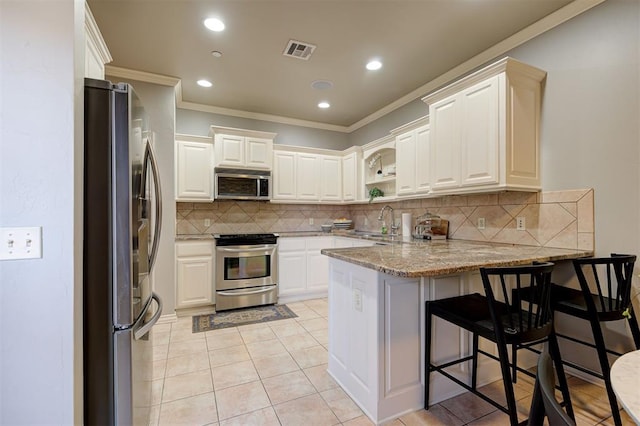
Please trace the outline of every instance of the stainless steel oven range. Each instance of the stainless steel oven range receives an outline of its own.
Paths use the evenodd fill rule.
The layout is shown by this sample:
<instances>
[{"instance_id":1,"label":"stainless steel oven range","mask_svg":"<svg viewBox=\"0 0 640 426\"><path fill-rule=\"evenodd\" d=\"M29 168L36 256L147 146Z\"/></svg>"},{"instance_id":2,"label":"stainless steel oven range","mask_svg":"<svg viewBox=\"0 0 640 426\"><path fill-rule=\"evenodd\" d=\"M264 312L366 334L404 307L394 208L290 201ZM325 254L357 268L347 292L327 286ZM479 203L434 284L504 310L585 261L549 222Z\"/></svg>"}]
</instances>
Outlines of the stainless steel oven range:
<instances>
[{"instance_id":1,"label":"stainless steel oven range","mask_svg":"<svg viewBox=\"0 0 640 426\"><path fill-rule=\"evenodd\" d=\"M278 265L277 234L231 234L219 235L214 235L216 243L216 271L215 275L216 307L217 311L253 306L272 304L277 302Z\"/></svg>"}]
</instances>

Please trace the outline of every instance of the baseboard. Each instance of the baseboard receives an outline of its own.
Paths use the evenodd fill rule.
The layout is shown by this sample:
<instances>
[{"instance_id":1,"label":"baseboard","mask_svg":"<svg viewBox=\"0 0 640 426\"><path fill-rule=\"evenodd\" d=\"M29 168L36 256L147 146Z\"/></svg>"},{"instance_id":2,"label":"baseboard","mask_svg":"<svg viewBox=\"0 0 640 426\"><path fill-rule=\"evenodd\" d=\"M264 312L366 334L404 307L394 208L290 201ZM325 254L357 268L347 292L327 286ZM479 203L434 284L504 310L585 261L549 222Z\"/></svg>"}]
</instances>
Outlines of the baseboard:
<instances>
[{"instance_id":1,"label":"baseboard","mask_svg":"<svg viewBox=\"0 0 640 426\"><path fill-rule=\"evenodd\" d=\"M177 322L178 318L175 313L173 313L169 314L161 315L156 324L169 324Z\"/></svg>"}]
</instances>

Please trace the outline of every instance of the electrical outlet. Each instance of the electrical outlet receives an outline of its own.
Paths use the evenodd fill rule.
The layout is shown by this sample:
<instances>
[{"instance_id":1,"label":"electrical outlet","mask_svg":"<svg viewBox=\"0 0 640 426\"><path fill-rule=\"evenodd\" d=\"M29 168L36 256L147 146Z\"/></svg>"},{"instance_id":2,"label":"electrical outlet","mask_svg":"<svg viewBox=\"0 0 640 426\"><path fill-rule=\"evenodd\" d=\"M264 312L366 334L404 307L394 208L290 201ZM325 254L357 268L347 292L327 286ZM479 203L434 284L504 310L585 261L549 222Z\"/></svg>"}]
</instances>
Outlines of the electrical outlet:
<instances>
[{"instance_id":1,"label":"electrical outlet","mask_svg":"<svg viewBox=\"0 0 640 426\"><path fill-rule=\"evenodd\" d=\"M22 228L0 228L0 260L14 260L23 259L42 258L42 227L24 227Z\"/></svg>"},{"instance_id":2,"label":"electrical outlet","mask_svg":"<svg viewBox=\"0 0 640 426\"><path fill-rule=\"evenodd\" d=\"M205 227L209 227L211 223L210 224L210 220L211 219L207 218L205 219L204 220L204 225Z\"/></svg>"},{"instance_id":3,"label":"electrical outlet","mask_svg":"<svg viewBox=\"0 0 640 426\"><path fill-rule=\"evenodd\" d=\"M485 218L481 217L477 219L477 228L480 230L484 230L485 228Z\"/></svg>"},{"instance_id":4,"label":"electrical outlet","mask_svg":"<svg viewBox=\"0 0 640 426\"><path fill-rule=\"evenodd\" d=\"M525 217L517 217L516 220L516 230L522 231L526 230L526 228Z\"/></svg>"},{"instance_id":5,"label":"electrical outlet","mask_svg":"<svg viewBox=\"0 0 640 426\"><path fill-rule=\"evenodd\" d=\"M314 225L314 219L315 218L311 217L309 219L309 225Z\"/></svg>"},{"instance_id":6,"label":"electrical outlet","mask_svg":"<svg viewBox=\"0 0 640 426\"><path fill-rule=\"evenodd\" d=\"M365 216L364 219L364 225L367 226L368 226L369 222L368 219L369 218Z\"/></svg>"}]
</instances>

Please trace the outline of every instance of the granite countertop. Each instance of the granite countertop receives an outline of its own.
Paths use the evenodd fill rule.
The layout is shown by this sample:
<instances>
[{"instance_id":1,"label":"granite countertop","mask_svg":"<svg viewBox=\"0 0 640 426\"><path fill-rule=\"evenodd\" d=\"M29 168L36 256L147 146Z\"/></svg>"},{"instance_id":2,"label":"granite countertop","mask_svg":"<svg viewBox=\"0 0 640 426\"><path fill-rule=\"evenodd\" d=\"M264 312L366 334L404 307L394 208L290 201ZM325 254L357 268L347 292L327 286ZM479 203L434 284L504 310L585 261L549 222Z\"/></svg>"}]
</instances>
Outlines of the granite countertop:
<instances>
[{"instance_id":1,"label":"granite countertop","mask_svg":"<svg viewBox=\"0 0 640 426\"><path fill-rule=\"evenodd\" d=\"M214 239L213 234L177 234L175 238L176 241L182 241L201 240L212 240Z\"/></svg>"},{"instance_id":2,"label":"granite countertop","mask_svg":"<svg viewBox=\"0 0 640 426\"><path fill-rule=\"evenodd\" d=\"M438 276L476 270L481 267L510 266L530 263L534 261L557 261L593 255L593 251L563 249L518 245L486 243L458 240L438 240L419 242L414 240L410 243L379 245L368 247L324 249L320 252L327 256L396 276L405 277Z\"/></svg>"}]
</instances>

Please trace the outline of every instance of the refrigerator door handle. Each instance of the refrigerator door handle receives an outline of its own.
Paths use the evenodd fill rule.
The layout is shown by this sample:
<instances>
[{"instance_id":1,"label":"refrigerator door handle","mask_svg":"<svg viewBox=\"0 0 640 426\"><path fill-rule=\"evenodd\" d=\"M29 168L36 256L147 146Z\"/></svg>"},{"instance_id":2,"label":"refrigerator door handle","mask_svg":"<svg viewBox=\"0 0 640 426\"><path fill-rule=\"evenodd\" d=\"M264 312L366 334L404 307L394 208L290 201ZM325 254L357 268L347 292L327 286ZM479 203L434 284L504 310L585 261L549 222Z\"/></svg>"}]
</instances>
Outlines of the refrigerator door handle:
<instances>
[{"instance_id":1,"label":"refrigerator door handle","mask_svg":"<svg viewBox=\"0 0 640 426\"><path fill-rule=\"evenodd\" d=\"M134 339L139 340L150 331L151 328L156 324L160 317L162 313L162 302L160 298L156 293L152 293L151 298L157 302L158 307L152 318L148 322L138 329L134 325L134 331L133 333ZM151 304L151 300L145 308L141 315L140 314L139 322L143 322L147 312Z\"/></svg>"},{"instance_id":2,"label":"refrigerator door handle","mask_svg":"<svg viewBox=\"0 0 640 426\"><path fill-rule=\"evenodd\" d=\"M147 163L151 166L153 177L155 197L155 211L156 209L154 232L152 248L149 257L149 270L151 271L157 256L158 247L161 230L162 216L162 198L159 175L156 158L154 154L151 143L148 139L145 150L144 162L145 166L142 170L146 171Z\"/></svg>"}]
</instances>

